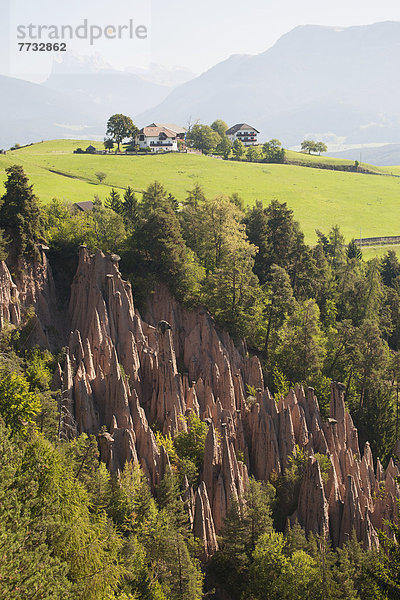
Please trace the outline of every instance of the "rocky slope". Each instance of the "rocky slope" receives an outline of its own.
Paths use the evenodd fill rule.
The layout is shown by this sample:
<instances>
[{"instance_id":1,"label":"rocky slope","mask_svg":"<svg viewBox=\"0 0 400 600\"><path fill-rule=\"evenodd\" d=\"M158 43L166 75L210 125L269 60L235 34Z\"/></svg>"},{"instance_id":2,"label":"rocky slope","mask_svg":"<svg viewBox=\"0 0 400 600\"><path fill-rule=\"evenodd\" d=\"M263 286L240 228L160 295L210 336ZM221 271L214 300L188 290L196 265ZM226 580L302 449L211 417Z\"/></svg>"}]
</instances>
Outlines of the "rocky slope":
<instances>
[{"instance_id":1,"label":"rocky slope","mask_svg":"<svg viewBox=\"0 0 400 600\"><path fill-rule=\"evenodd\" d=\"M57 336L69 330L68 348L65 360L54 376L54 389L61 389L61 435L67 439L81 432L97 434L102 459L113 473L121 470L126 461L139 461L153 490L170 464L166 450L158 448L150 424L157 424L164 433L175 433L187 427L181 416L193 412L209 424L199 489L186 488L194 531L203 540L205 556L214 553L218 546L216 537L234 497L241 503L250 473L262 480L284 472L290 456L302 448L308 457L305 476L301 486L297 511L292 517L293 522L297 519L304 529L330 538L335 546L343 543L354 531L368 549L378 545L376 529L384 526L384 520L398 516L396 500L400 495L396 479L400 473L392 460L385 473L378 459L375 470L369 445L360 453L357 431L345 406L345 391L341 384L333 383L330 416L327 422L323 422L313 388L306 390L298 387L276 403L264 385L259 359L248 357L244 343L237 349L227 333L219 330L211 316L203 309L190 312L183 309L162 286L152 299L144 321L134 307L131 286L120 277L117 256L92 255L82 246L77 271L72 284L68 315L58 315L60 326ZM14 281L6 265L0 263L0 324L21 322L21 311L32 305L37 313L37 332L33 342L46 345L50 342L51 320L57 318L57 302L50 269L43 249L41 261ZM328 455L330 462L329 477L323 480L315 453ZM258 390L255 401L248 407L245 390L249 384Z\"/></svg>"}]
</instances>

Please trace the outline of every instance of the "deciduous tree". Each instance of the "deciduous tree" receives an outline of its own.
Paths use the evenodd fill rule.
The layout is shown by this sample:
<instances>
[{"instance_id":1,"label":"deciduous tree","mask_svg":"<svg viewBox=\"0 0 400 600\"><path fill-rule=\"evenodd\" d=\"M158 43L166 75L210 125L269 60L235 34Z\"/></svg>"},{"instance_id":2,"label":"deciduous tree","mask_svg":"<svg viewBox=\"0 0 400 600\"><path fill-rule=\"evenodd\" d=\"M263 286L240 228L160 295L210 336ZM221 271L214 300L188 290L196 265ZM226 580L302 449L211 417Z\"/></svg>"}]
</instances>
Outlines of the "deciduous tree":
<instances>
[{"instance_id":1,"label":"deciduous tree","mask_svg":"<svg viewBox=\"0 0 400 600\"><path fill-rule=\"evenodd\" d=\"M212 122L211 129L219 134L221 138L226 137L225 135L227 130L228 130L228 126L226 122L220 119L216 119L213 123Z\"/></svg>"},{"instance_id":2,"label":"deciduous tree","mask_svg":"<svg viewBox=\"0 0 400 600\"><path fill-rule=\"evenodd\" d=\"M245 152L245 147L241 140L237 139L236 139L233 144L233 153L236 159L239 160L242 158Z\"/></svg>"},{"instance_id":3,"label":"deciduous tree","mask_svg":"<svg viewBox=\"0 0 400 600\"><path fill-rule=\"evenodd\" d=\"M121 114L113 114L109 119L107 123L107 129L106 133L113 141L117 143L118 151L120 151L120 146L124 139L133 136L138 133L138 129L135 127L131 118L125 115Z\"/></svg>"},{"instance_id":4,"label":"deciduous tree","mask_svg":"<svg viewBox=\"0 0 400 600\"><path fill-rule=\"evenodd\" d=\"M209 153L216 148L219 143L221 139L220 135L209 126L208 125L196 124L190 130L187 134L186 139L187 143L192 147L198 150L200 150L205 154Z\"/></svg>"},{"instance_id":5,"label":"deciduous tree","mask_svg":"<svg viewBox=\"0 0 400 600\"><path fill-rule=\"evenodd\" d=\"M229 157L231 153L232 149L232 144L228 137L224 134L221 138L221 140L218 144L216 148L216 152L224 157L226 161Z\"/></svg>"},{"instance_id":6,"label":"deciduous tree","mask_svg":"<svg viewBox=\"0 0 400 600\"><path fill-rule=\"evenodd\" d=\"M104 145L105 149L109 151L113 149L114 147L114 140L110 138L105 138L104 141Z\"/></svg>"},{"instance_id":7,"label":"deciduous tree","mask_svg":"<svg viewBox=\"0 0 400 600\"><path fill-rule=\"evenodd\" d=\"M266 162L271 163L283 163L285 159L285 151L282 147L282 145L280 141L276 139L271 139L263 145L262 149Z\"/></svg>"}]
</instances>

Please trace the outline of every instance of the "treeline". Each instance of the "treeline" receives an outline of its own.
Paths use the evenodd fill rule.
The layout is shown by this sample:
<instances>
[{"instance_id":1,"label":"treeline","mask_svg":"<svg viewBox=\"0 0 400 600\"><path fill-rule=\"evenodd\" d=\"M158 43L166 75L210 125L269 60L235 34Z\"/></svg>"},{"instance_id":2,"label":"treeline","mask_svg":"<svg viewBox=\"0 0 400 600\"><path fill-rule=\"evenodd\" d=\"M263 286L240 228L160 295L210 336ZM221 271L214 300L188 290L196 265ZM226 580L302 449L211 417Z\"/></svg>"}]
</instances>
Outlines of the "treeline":
<instances>
[{"instance_id":1,"label":"treeline","mask_svg":"<svg viewBox=\"0 0 400 600\"><path fill-rule=\"evenodd\" d=\"M222 119L216 119L211 126L197 123L190 126L186 136L186 143L190 147L200 151L204 154L213 154L221 156L226 160L230 159L237 160L245 160L250 162L285 163L285 152L280 141L276 139L272 139L261 146L259 145L246 147L240 139L236 139L233 144L226 134L228 126Z\"/></svg>"},{"instance_id":2,"label":"treeline","mask_svg":"<svg viewBox=\"0 0 400 600\"><path fill-rule=\"evenodd\" d=\"M225 159L242 160L252 162L285 163L285 152L280 141L276 139L272 139L261 146L245 146L240 139L236 139L233 144L226 134L229 126L221 119L217 119L210 125L198 123L189 124L185 140L177 139L178 150L184 150L187 146L207 154L219 155ZM150 148L140 149L136 142L139 131L130 117L120 114L115 114L110 117L107 123L107 136L104 140L105 151L111 152L116 142L118 153L124 140L129 140L127 149L136 152L151 152ZM320 142L307 142L311 146L306 146L307 151L326 151L326 146ZM80 147L75 152L80 153L84 152Z\"/></svg>"}]
</instances>

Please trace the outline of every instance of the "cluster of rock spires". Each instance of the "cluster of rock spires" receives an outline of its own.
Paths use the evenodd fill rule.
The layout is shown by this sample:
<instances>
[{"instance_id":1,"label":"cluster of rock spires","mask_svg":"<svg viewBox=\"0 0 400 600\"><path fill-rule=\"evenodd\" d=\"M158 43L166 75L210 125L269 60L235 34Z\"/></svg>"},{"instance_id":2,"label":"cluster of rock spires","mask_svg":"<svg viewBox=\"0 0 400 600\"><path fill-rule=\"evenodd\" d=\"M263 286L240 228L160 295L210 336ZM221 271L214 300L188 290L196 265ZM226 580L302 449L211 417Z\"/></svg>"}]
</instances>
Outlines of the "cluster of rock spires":
<instances>
[{"instance_id":1,"label":"cluster of rock spires","mask_svg":"<svg viewBox=\"0 0 400 600\"><path fill-rule=\"evenodd\" d=\"M172 298L164 286L152 298L144 321L134 308L131 285L120 277L117 256L92 255L82 246L77 271L72 284L68 314L64 319L70 332L65 362L54 375L53 388L61 390L60 435L69 438L83 432L97 435L102 459L113 473L120 471L127 461L139 461L153 490L160 481L169 465L168 453L157 445L151 425L157 425L164 433L174 435L188 426L184 417L193 412L209 425L199 488L194 491L188 484L185 492L195 535L203 540L205 556L212 555L218 548L216 535L221 529L233 498L242 501L250 474L266 482L273 473L283 474L290 458L300 449L306 453L308 460L293 521L297 519L304 529L329 538L335 546L340 545L354 532L368 549L378 546L376 529L384 527L385 519L397 518L397 499L400 493L396 479L400 474L392 459L385 473L379 460L374 471L372 452L367 442L361 459L357 431L345 407L344 386L333 382L329 420L323 423L314 390L298 387L276 403L264 385L261 367L257 357L248 357L244 343L237 348L227 333L219 330L209 313L203 309L188 312ZM21 320L21 309L33 304L36 310L38 325L34 343L49 344L50 324L55 317L57 304L51 271L43 250L40 264L32 266L26 278L13 280L5 263L0 263L0 326L8 322L18 325ZM330 471L325 481L322 476L317 453L330 457ZM258 391L251 403L246 402L247 385Z\"/></svg>"}]
</instances>

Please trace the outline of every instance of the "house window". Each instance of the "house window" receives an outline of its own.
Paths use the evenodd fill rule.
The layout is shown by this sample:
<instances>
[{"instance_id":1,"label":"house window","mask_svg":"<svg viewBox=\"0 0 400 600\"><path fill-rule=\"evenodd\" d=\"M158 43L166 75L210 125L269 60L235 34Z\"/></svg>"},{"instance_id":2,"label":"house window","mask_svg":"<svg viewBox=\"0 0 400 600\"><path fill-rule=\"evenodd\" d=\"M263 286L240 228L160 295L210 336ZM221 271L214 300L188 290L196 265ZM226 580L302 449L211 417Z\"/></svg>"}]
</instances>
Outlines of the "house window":
<instances>
[{"instance_id":1,"label":"house window","mask_svg":"<svg viewBox=\"0 0 400 600\"><path fill-rule=\"evenodd\" d=\"M140 142L141 141L144 141L145 139L144 133L143 135L142 133L139 137Z\"/></svg>"}]
</instances>

